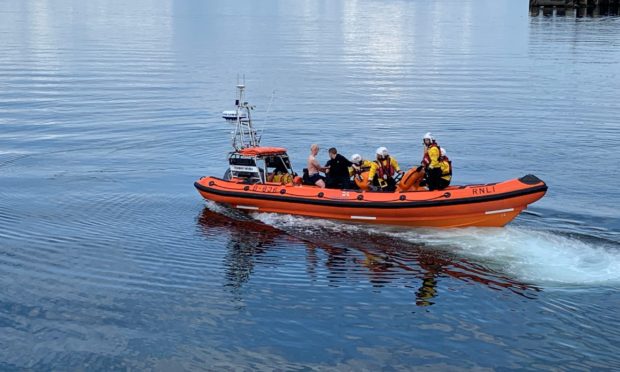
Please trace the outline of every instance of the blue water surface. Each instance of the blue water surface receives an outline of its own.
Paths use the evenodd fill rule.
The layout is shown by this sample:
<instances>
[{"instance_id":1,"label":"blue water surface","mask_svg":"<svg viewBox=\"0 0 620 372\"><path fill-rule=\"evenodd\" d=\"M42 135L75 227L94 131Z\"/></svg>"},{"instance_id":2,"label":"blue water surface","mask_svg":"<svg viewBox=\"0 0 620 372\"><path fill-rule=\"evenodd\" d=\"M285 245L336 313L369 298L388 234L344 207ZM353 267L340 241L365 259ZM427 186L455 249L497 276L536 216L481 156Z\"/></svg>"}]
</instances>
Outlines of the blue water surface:
<instances>
[{"instance_id":1,"label":"blue water surface","mask_svg":"<svg viewBox=\"0 0 620 372\"><path fill-rule=\"evenodd\" d=\"M620 159L620 18L528 17L528 2L509 0L384 1L310 1L90 0L27 1L7 0L0 5L0 370L408 370L412 369L583 370L620 368L620 228L618 174ZM192 186L196 178L224 174L232 127L220 118L221 111L233 108L237 76L244 77L263 145L287 146L297 169L303 167L310 143L371 157L376 147L385 146L406 167L418 163L422 155L421 136L431 130L454 162L454 184L494 182L534 173L548 183L550 192L506 228L438 230L363 226L273 214L242 214L202 200Z\"/></svg>"}]
</instances>

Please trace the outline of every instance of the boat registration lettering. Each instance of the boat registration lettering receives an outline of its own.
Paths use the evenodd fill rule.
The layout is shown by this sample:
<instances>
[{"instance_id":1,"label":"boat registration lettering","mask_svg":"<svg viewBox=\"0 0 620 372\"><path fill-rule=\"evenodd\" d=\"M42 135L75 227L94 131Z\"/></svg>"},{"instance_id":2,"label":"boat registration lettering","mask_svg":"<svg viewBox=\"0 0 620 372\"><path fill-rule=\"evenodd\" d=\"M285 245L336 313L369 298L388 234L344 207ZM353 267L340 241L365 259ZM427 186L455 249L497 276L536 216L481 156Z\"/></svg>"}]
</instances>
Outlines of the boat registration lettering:
<instances>
[{"instance_id":1,"label":"boat registration lettering","mask_svg":"<svg viewBox=\"0 0 620 372\"><path fill-rule=\"evenodd\" d=\"M231 165L230 168L231 171L236 172L250 172L257 173L259 172L259 168L255 166L247 166Z\"/></svg>"},{"instance_id":2,"label":"boat registration lettering","mask_svg":"<svg viewBox=\"0 0 620 372\"><path fill-rule=\"evenodd\" d=\"M475 195L483 195L490 194L495 192L495 186L485 186L483 187L478 187L472 188L472 194Z\"/></svg>"},{"instance_id":3,"label":"boat registration lettering","mask_svg":"<svg viewBox=\"0 0 620 372\"><path fill-rule=\"evenodd\" d=\"M278 193L281 188L282 187L277 186L259 185L256 185L252 186L252 191L259 192L274 193Z\"/></svg>"}]
</instances>

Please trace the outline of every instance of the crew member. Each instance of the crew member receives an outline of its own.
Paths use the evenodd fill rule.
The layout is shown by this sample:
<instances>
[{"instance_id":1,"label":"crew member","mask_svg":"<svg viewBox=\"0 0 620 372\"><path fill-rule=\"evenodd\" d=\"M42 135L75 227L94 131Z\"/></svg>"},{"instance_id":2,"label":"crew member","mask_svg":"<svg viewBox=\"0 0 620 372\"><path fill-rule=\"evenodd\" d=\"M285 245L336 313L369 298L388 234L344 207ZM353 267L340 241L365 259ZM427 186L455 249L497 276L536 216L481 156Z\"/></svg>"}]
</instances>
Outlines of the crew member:
<instances>
[{"instance_id":1,"label":"crew member","mask_svg":"<svg viewBox=\"0 0 620 372\"><path fill-rule=\"evenodd\" d=\"M366 190L368 185L367 183L368 179L364 179L363 174L368 173L375 164L374 162L362 158L361 154L353 154L351 157L352 166L349 169L349 175L353 177L354 185L358 188Z\"/></svg>"},{"instance_id":2,"label":"crew member","mask_svg":"<svg viewBox=\"0 0 620 372\"><path fill-rule=\"evenodd\" d=\"M449 186L452 176L452 164L450 160L447 156L446 150L442 147L440 150L441 155L439 161L440 159L440 168L442 172L438 188L440 190L442 190Z\"/></svg>"},{"instance_id":3,"label":"crew member","mask_svg":"<svg viewBox=\"0 0 620 372\"><path fill-rule=\"evenodd\" d=\"M338 154L336 148L332 147L328 151L330 159L327 162L325 167L327 176L326 181L326 188L347 189L351 187L350 184L349 167L353 165L350 161L340 154Z\"/></svg>"},{"instance_id":4,"label":"crew member","mask_svg":"<svg viewBox=\"0 0 620 372\"><path fill-rule=\"evenodd\" d=\"M373 164L373 167L370 169L368 179L373 181L373 185L380 191L393 192L396 188L396 182L394 178L397 173L402 173L396 159L390 156L386 147L379 147L376 151L376 160Z\"/></svg>"},{"instance_id":5,"label":"crew member","mask_svg":"<svg viewBox=\"0 0 620 372\"><path fill-rule=\"evenodd\" d=\"M439 189L439 183L442 176L441 164L440 163L441 150L435 139L429 131L423 136L424 150L424 156L421 164L425 168L426 177L424 183L430 191Z\"/></svg>"},{"instance_id":6,"label":"crew member","mask_svg":"<svg viewBox=\"0 0 620 372\"><path fill-rule=\"evenodd\" d=\"M373 166L373 162L368 160L363 159L360 154L353 154L351 157L351 168L349 168L349 172L350 176L354 176L361 175L362 173L370 171L371 167Z\"/></svg>"}]
</instances>

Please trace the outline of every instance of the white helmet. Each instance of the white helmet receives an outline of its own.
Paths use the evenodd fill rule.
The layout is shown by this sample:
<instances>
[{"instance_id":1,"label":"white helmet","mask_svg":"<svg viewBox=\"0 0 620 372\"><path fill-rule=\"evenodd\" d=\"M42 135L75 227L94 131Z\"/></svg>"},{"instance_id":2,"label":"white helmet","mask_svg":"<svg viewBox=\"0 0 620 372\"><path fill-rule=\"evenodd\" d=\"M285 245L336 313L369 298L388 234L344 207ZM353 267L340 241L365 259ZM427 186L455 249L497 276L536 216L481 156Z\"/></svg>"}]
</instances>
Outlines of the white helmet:
<instances>
[{"instance_id":1,"label":"white helmet","mask_svg":"<svg viewBox=\"0 0 620 372\"><path fill-rule=\"evenodd\" d=\"M388 149L385 147L378 147L376 151L376 155L383 157L388 156L389 154Z\"/></svg>"},{"instance_id":2,"label":"white helmet","mask_svg":"<svg viewBox=\"0 0 620 372\"><path fill-rule=\"evenodd\" d=\"M424 135L423 140L424 140L428 139L432 141L435 141L435 139L432 134L431 132L428 132Z\"/></svg>"},{"instance_id":3,"label":"white helmet","mask_svg":"<svg viewBox=\"0 0 620 372\"><path fill-rule=\"evenodd\" d=\"M362 158L361 155L356 153L351 156L351 162L355 164L358 164L362 162Z\"/></svg>"},{"instance_id":4,"label":"white helmet","mask_svg":"<svg viewBox=\"0 0 620 372\"><path fill-rule=\"evenodd\" d=\"M445 148L441 147L443 148L440 148L440 152L442 157L443 157L447 156L447 152L446 152Z\"/></svg>"}]
</instances>

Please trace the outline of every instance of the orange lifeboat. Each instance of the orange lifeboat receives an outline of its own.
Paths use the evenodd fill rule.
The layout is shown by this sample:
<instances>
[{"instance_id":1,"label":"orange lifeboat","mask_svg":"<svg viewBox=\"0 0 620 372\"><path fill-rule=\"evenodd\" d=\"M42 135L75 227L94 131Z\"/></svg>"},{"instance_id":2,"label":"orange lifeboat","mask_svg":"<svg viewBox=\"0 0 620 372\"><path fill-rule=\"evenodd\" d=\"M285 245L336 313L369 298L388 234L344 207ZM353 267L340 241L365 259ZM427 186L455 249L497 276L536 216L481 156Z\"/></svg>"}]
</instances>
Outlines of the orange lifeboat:
<instances>
[{"instance_id":1,"label":"orange lifeboat","mask_svg":"<svg viewBox=\"0 0 620 372\"><path fill-rule=\"evenodd\" d=\"M244 99L245 84L238 84L235 115L236 128L232 143L234 150L228 156L229 167L223 178L204 177L194 183L198 191L205 199L229 205L242 210L277 213L379 224L411 226L448 227L480 226L501 227L511 221L530 204L542 198L547 190L547 185L537 177L532 175L497 183L456 186L452 186L440 191L427 191L418 187L424 173L417 169L411 169L402 177L396 192L378 192L368 191L368 172L355 180L361 190L322 189L313 185L303 185L303 179L293 171L286 149L279 147L263 147L252 124L251 107Z\"/></svg>"},{"instance_id":2,"label":"orange lifeboat","mask_svg":"<svg viewBox=\"0 0 620 372\"><path fill-rule=\"evenodd\" d=\"M440 191L410 191L386 193L355 190L322 189L315 186L273 183L268 182L251 184L237 179L225 180L214 177L205 177L194 183L195 187L204 198L242 210L289 214L295 215L379 224L438 227L461 227L470 226L501 227L511 221L530 204L542 198L547 190L547 185L533 174L519 178L497 183L481 184L461 186L452 186Z\"/></svg>"}]
</instances>

